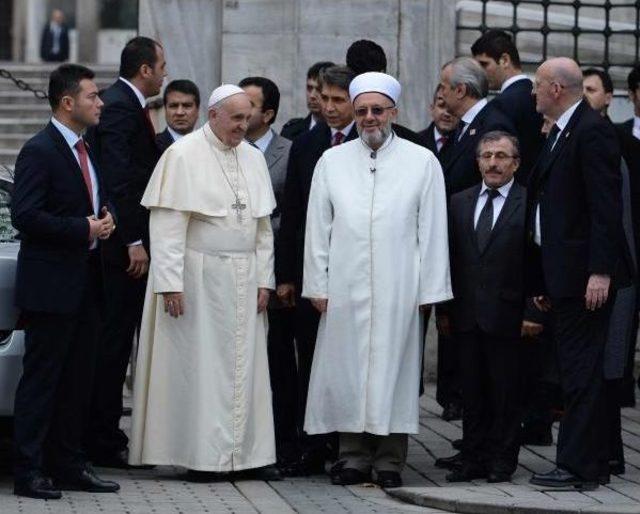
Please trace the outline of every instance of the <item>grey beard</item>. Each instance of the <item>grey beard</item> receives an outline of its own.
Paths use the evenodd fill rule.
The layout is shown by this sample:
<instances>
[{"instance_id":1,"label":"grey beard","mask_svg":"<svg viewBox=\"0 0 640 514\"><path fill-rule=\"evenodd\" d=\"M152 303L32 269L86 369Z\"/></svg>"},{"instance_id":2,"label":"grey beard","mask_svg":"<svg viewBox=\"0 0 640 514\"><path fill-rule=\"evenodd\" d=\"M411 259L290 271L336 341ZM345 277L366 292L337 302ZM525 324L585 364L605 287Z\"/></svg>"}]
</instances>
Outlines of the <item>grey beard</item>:
<instances>
[{"instance_id":1,"label":"grey beard","mask_svg":"<svg viewBox=\"0 0 640 514\"><path fill-rule=\"evenodd\" d=\"M371 148L379 148L387 139L391 133L391 124L387 124L381 127L380 127L378 131L374 133L367 133L361 130L360 127L356 126L359 135L364 143Z\"/></svg>"}]
</instances>

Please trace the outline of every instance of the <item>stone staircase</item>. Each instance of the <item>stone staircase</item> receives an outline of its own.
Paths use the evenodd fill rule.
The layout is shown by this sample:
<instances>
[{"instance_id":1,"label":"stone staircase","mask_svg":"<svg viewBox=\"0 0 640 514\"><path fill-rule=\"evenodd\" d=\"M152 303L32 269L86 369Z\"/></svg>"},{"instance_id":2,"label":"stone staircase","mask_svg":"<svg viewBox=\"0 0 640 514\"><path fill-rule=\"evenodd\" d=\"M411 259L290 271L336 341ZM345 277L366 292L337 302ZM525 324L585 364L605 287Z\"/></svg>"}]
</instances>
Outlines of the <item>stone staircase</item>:
<instances>
[{"instance_id":1,"label":"stone staircase","mask_svg":"<svg viewBox=\"0 0 640 514\"><path fill-rule=\"evenodd\" d=\"M0 77L0 167L5 166L12 168L22 145L48 122L51 115L50 107L47 100L35 97L33 93L20 90L11 80ZM35 89L47 90L49 73L57 66L50 64L26 64L0 61L0 69L6 69L15 77L23 80ZM111 65L103 65L87 64L96 74L96 82L99 88L104 88L114 81L117 76L117 66Z\"/></svg>"}]
</instances>

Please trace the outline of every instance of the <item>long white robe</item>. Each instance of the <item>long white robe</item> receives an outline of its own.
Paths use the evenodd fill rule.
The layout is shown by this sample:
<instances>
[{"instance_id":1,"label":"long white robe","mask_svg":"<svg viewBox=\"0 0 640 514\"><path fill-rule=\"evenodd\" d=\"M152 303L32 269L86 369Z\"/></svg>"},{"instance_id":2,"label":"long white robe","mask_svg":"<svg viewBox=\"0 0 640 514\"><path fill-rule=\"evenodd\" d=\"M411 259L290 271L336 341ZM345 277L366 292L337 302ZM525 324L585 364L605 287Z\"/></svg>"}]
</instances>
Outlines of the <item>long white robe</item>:
<instances>
[{"instance_id":1,"label":"long white robe","mask_svg":"<svg viewBox=\"0 0 640 514\"><path fill-rule=\"evenodd\" d=\"M275 204L267 167L261 152L244 142L237 147L238 165L233 150L224 146L207 125L175 143L164 153L155 170L141 203L150 209L151 264L141 329L134 392L130 463L135 464L177 465L204 471L228 471L259 467L275 462L274 431L266 346L266 315L257 313L257 289L274 287L273 264L273 239L269 216ZM177 319L164 312L162 292L184 292L185 313ZM245 206L240 222L231 206L236 199L219 166L223 167Z\"/></svg>"},{"instance_id":2,"label":"long white robe","mask_svg":"<svg viewBox=\"0 0 640 514\"><path fill-rule=\"evenodd\" d=\"M453 298L450 280L446 202L443 175L438 161L430 151L395 136L377 152L376 161L360 139L337 146L325 152L315 168L310 195L306 225L303 286L303 297L328 299L328 311L321 316L312 368L304 428L309 434L333 432L365 432L381 435L418 432L418 408L422 345L422 318L419 314L419 305L440 302Z\"/></svg>"}]
</instances>

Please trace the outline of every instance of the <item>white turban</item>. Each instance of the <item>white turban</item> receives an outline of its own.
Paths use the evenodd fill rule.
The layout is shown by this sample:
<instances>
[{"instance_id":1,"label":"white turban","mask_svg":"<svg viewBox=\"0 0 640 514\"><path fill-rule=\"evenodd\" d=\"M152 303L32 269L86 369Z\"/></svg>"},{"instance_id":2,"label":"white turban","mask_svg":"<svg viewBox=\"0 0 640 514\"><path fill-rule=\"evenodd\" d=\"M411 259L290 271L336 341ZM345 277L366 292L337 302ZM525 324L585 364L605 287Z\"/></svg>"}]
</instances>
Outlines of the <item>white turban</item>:
<instances>
[{"instance_id":1,"label":"white turban","mask_svg":"<svg viewBox=\"0 0 640 514\"><path fill-rule=\"evenodd\" d=\"M401 92L401 85L395 78L387 74L379 72L366 72L355 77L351 82L349 88L350 101L354 102L357 96L363 93L374 92L383 94L392 100L396 105Z\"/></svg>"},{"instance_id":2,"label":"white turban","mask_svg":"<svg viewBox=\"0 0 640 514\"><path fill-rule=\"evenodd\" d=\"M210 96L208 104L208 108L210 108L214 105L223 100L231 96L246 92L241 88L232 84L224 84L214 89Z\"/></svg>"}]
</instances>

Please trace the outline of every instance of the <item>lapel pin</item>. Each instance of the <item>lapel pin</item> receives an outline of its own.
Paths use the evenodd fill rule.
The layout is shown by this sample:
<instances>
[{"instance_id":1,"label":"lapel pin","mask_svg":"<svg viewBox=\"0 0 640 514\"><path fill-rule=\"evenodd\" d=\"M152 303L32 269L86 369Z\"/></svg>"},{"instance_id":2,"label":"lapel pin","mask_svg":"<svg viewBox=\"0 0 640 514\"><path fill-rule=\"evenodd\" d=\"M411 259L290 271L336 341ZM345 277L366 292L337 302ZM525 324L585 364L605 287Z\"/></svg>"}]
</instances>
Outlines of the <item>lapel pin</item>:
<instances>
[{"instance_id":1,"label":"lapel pin","mask_svg":"<svg viewBox=\"0 0 640 514\"><path fill-rule=\"evenodd\" d=\"M472 136L476 134L476 129L474 128L469 130L469 134Z\"/></svg>"},{"instance_id":2,"label":"lapel pin","mask_svg":"<svg viewBox=\"0 0 640 514\"><path fill-rule=\"evenodd\" d=\"M567 132L565 136L565 139L569 138L570 134L570 132Z\"/></svg>"}]
</instances>

